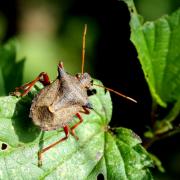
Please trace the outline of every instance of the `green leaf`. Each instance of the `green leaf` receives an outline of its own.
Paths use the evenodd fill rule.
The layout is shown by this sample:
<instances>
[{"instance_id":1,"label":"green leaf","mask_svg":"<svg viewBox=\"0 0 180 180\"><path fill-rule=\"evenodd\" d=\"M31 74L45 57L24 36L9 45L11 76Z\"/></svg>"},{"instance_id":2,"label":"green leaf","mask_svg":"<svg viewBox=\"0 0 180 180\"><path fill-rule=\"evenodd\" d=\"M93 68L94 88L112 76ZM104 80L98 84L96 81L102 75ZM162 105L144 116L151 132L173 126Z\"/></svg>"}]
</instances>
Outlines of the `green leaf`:
<instances>
[{"instance_id":1,"label":"green leaf","mask_svg":"<svg viewBox=\"0 0 180 180\"><path fill-rule=\"evenodd\" d=\"M142 140L130 130L124 128L110 129L108 125L110 121L112 112L112 104L109 92L105 92L104 88L96 88L97 94L89 97L94 109L89 115L81 114L84 120L82 124L76 129L76 133L80 141L76 141L74 137L70 136L67 140L59 144L52 148L43 155L43 163L42 167L37 167L37 153L42 147L46 147L50 144L65 136L61 129L55 131L41 132L38 127L34 126L31 119L29 117L29 110L34 93L38 93L34 88L31 93L27 96L22 98L18 98L10 96L0 98L0 143L1 147L0 154L0 179L82 179L96 179L99 174L103 175L105 179L120 179L124 180L129 179L153 179L148 168L153 165L150 157L143 147L140 144ZM74 118L71 125L77 123L78 119ZM96 84L100 83L98 80Z\"/></svg>"},{"instance_id":2,"label":"green leaf","mask_svg":"<svg viewBox=\"0 0 180 180\"><path fill-rule=\"evenodd\" d=\"M5 85L4 84L4 80L1 68L0 66L0 88L1 86L0 91L0 95L4 95L5 93L5 87L4 89Z\"/></svg>"},{"instance_id":3,"label":"green leaf","mask_svg":"<svg viewBox=\"0 0 180 180\"><path fill-rule=\"evenodd\" d=\"M155 165L158 169L160 172L164 173L165 171L164 167L163 167L161 162L158 158L158 157L153 154L150 154L151 158L153 161Z\"/></svg>"},{"instance_id":4,"label":"green leaf","mask_svg":"<svg viewBox=\"0 0 180 180\"><path fill-rule=\"evenodd\" d=\"M16 86L21 84L22 82L22 78L24 63L24 59L20 61L16 62L16 44L18 44L14 41L12 40L10 41L4 45L0 45L0 88L1 86L0 92L0 96L5 95L6 95L10 92L13 91Z\"/></svg>"},{"instance_id":5,"label":"green leaf","mask_svg":"<svg viewBox=\"0 0 180 180\"><path fill-rule=\"evenodd\" d=\"M114 131L116 132L116 136L111 135L110 133L106 133L105 136L105 157L107 172L107 179L115 179L113 178L120 179L152 179L151 175L148 169L147 169L151 164L151 160L146 151L140 145L141 141L137 135L136 135L130 130L123 128L118 128Z\"/></svg>"},{"instance_id":6,"label":"green leaf","mask_svg":"<svg viewBox=\"0 0 180 180\"><path fill-rule=\"evenodd\" d=\"M147 22L144 23L136 11L133 0L124 0L127 4L129 8L131 16L130 27L131 25L131 39L135 46L137 50L139 59L143 69L145 77L149 86L152 97L155 102L164 107L169 103L177 101L180 97L180 32L180 8L176 11L170 16L164 16L155 21Z\"/></svg>"}]
</instances>

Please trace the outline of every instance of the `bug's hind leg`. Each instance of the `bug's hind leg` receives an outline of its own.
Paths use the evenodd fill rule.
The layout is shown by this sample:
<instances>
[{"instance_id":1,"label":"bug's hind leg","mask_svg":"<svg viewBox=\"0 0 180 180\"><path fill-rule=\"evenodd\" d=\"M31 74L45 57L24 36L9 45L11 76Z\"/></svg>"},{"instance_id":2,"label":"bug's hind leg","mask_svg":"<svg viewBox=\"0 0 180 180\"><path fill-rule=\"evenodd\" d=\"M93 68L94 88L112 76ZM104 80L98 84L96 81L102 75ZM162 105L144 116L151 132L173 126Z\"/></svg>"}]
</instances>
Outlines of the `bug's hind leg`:
<instances>
[{"instance_id":1,"label":"bug's hind leg","mask_svg":"<svg viewBox=\"0 0 180 180\"><path fill-rule=\"evenodd\" d=\"M76 115L79 119L80 121L73 126L71 128L71 132L69 132L73 135L71 136L74 136L77 141L79 139L75 133L74 131L76 127L77 128L83 121L83 120L80 114L78 112Z\"/></svg>"},{"instance_id":2,"label":"bug's hind leg","mask_svg":"<svg viewBox=\"0 0 180 180\"><path fill-rule=\"evenodd\" d=\"M11 95L19 96L23 97L22 96L28 95L27 94L30 90L35 84L38 80L39 81L45 86L50 84L50 81L48 76L47 73L43 72L41 73L40 73L38 77L32 81L23 85L19 87L17 87L15 88L15 92L12 92Z\"/></svg>"},{"instance_id":3,"label":"bug's hind leg","mask_svg":"<svg viewBox=\"0 0 180 180\"><path fill-rule=\"evenodd\" d=\"M80 114L81 113L77 113L76 115L79 119L80 121L78 123L71 127L71 132L70 132L72 135L73 136L76 138L77 141L79 139L75 133L74 131L76 127L77 128L83 121L83 120ZM80 111L85 114L89 114L91 112L85 107L83 107L84 111Z\"/></svg>"},{"instance_id":4,"label":"bug's hind leg","mask_svg":"<svg viewBox=\"0 0 180 180\"><path fill-rule=\"evenodd\" d=\"M42 154L49 150L51 148L64 141L69 137L69 130L68 126L64 126L65 137L60 139L61 140L56 141L55 143L51 144L45 148L39 151L38 154L38 165L39 167L42 166Z\"/></svg>"}]
</instances>

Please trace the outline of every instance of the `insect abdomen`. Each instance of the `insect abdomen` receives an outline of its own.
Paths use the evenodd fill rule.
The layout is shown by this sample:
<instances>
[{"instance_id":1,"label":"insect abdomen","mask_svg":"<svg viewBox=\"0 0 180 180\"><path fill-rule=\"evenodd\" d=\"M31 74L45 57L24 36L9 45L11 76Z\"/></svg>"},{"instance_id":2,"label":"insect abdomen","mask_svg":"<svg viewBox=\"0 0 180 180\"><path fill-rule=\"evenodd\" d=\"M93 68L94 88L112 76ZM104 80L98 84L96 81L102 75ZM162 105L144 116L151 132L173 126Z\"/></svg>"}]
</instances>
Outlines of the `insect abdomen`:
<instances>
[{"instance_id":1,"label":"insect abdomen","mask_svg":"<svg viewBox=\"0 0 180 180\"><path fill-rule=\"evenodd\" d=\"M33 119L34 124L38 126L42 129L45 129L49 127L49 126L51 127L53 123L54 115L52 112L50 112L47 106L41 106L39 107L38 107L31 109L30 117Z\"/></svg>"}]
</instances>

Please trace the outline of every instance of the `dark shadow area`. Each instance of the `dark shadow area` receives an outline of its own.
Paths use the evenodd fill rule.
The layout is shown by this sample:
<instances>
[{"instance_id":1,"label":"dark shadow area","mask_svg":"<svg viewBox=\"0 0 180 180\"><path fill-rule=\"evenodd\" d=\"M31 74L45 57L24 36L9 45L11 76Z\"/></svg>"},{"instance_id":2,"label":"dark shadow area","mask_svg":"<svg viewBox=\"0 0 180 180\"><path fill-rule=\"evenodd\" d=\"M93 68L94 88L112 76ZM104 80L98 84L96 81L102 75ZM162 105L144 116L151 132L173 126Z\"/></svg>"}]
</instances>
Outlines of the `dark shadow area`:
<instances>
[{"instance_id":1,"label":"dark shadow area","mask_svg":"<svg viewBox=\"0 0 180 180\"><path fill-rule=\"evenodd\" d=\"M104 9L104 17L102 13L101 15L105 18L100 20L101 26L101 34L97 48L97 59L95 60L96 64L96 72L98 79L102 80L105 86L110 87L116 90L121 92L126 95L132 97L139 102L136 104L116 95L116 94L111 93L113 104L113 115L111 123L111 126L121 126L133 129L137 134L142 135L145 129L145 124L149 124L149 117L151 109L151 100L149 92L141 67L137 58L137 54L135 49L129 39L130 37L130 29L129 24L130 18L127 6L123 2L113 1Z\"/></svg>"},{"instance_id":2,"label":"dark shadow area","mask_svg":"<svg viewBox=\"0 0 180 180\"><path fill-rule=\"evenodd\" d=\"M34 140L39 136L39 134L41 131L38 127L34 125L31 118L29 118L29 113L32 99L30 96L26 96L24 97L23 97L17 102L13 117L12 118L12 125L14 126L15 132L18 136L20 141L24 143L32 142Z\"/></svg>"},{"instance_id":3,"label":"dark shadow area","mask_svg":"<svg viewBox=\"0 0 180 180\"><path fill-rule=\"evenodd\" d=\"M3 39L4 42L8 40L10 36L11 37L14 37L17 32L17 16L18 18L17 4L18 0L9 0L5 1L1 0L0 3L0 13L1 13L5 16L6 20L7 20L5 37Z\"/></svg>"},{"instance_id":4,"label":"dark shadow area","mask_svg":"<svg viewBox=\"0 0 180 180\"><path fill-rule=\"evenodd\" d=\"M180 145L179 147L180 141L180 134L176 134L176 135L163 139L154 143L148 150L148 151L153 153L158 157L162 164L165 170L165 173L163 173L159 172L157 168L152 169L153 174L155 175L156 179L171 180L179 180L179 171L180 165L179 167L180 161L180 153L179 155L180 149Z\"/></svg>"}]
</instances>

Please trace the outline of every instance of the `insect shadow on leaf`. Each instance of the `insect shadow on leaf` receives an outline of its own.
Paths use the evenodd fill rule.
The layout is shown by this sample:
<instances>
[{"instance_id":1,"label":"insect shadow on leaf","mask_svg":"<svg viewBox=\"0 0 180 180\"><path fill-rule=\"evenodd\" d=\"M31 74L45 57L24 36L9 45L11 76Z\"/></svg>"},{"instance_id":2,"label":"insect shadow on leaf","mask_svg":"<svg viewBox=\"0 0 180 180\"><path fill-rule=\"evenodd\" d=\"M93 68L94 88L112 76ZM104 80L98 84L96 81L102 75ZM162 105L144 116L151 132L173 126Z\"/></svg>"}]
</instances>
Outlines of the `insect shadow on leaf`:
<instances>
[{"instance_id":1,"label":"insect shadow on leaf","mask_svg":"<svg viewBox=\"0 0 180 180\"><path fill-rule=\"evenodd\" d=\"M13 115L12 118L12 124L14 128L15 132L18 136L19 141L25 143L31 142L36 139L39 135L40 131L41 132L39 128L33 124L32 120L29 117L30 107L33 99L28 96L25 97L22 97L16 104L15 110Z\"/></svg>"}]
</instances>

